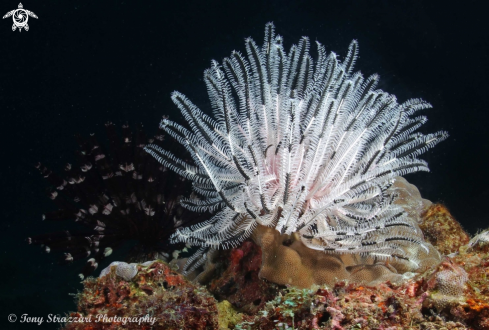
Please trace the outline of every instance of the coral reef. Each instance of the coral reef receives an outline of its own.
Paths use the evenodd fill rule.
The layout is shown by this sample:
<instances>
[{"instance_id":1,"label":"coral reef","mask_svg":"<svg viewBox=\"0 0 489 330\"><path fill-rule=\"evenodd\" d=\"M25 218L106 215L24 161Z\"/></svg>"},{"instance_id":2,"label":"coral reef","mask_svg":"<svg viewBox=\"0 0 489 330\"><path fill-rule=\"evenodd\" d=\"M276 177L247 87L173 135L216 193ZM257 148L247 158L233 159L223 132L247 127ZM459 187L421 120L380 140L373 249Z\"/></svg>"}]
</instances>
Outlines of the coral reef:
<instances>
[{"instance_id":1,"label":"coral reef","mask_svg":"<svg viewBox=\"0 0 489 330\"><path fill-rule=\"evenodd\" d=\"M409 329L439 329L443 327L450 329L468 329L463 323L425 315L422 305L427 293L421 290L419 281L412 280L401 286L395 286L389 283L384 283L376 287L359 286L342 282L338 283L331 289L325 288L300 290L291 288L284 295L278 296L272 301L252 320L238 324L234 329L329 329L333 330L354 329L388 329L392 330Z\"/></svg>"},{"instance_id":2,"label":"coral reef","mask_svg":"<svg viewBox=\"0 0 489 330\"><path fill-rule=\"evenodd\" d=\"M247 240L238 247L228 250L213 250L207 254L207 258L203 269L199 269L185 276L190 280L205 286L219 300L227 301L244 313L253 314L263 307L266 301L273 299L279 290L285 287L268 281L259 276L260 270L262 263L262 253L261 248L252 241ZM169 264L176 270L181 271L187 259L173 259Z\"/></svg>"},{"instance_id":3,"label":"coral reef","mask_svg":"<svg viewBox=\"0 0 489 330\"><path fill-rule=\"evenodd\" d=\"M250 241L246 241L240 246L229 251L224 251L220 254L221 260L228 261L227 267L221 273L215 272L214 279L208 285L208 290L219 300L226 300L241 311L248 314L253 314L263 307L267 301L272 299L277 294L279 287L273 283L269 283L259 278L259 273L262 262L261 258L262 254L261 250L257 245ZM226 265L222 264L221 268Z\"/></svg>"},{"instance_id":4,"label":"coral reef","mask_svg":"<svg viewBox=\"0 0 489 330\"><path fill-rule=\"evenodd\" d=\"M301 289L295 286L279 286L259 278L260 248L251 241L246 241L239 247L214 254L207 290L201 286L190 282L165 263L159 261L136 265L138 272L130 281L126 281L117 275L119 266L126 270L127 264L121 263L110 267L110 272L97 280L89 279L85 281L85 291L79 295L78 312L70 315L74 317L102 314L110 316L142 317L148 313L157 318L151 329L258 329L262 330L301 329L323 329L340 330L344 329L387 330L416 329L489 330L489 239L489 232L485 231L473 238L469 243L459 248L459 252L446 257L433 267L396 283L389 280L373 281L376 285L360 284L352 280L354 271L347 281L338 281L332 285L315 285ZM66 329L103 329L136 328L134 323L97 325L68 323ZM260 301L253 304L254 297L259 297ZM370 268L369 273L374 278L375 272Z\"/></svg>"},{"instance_id":5,"label":"coral reef","mask_svg":"<svg viewBox=\"0 0 489 330\"><path fill-rule=\"evenodd\" d=\"M453 288L447 287L452 292L460 291L461 283L466 280L464 287L462 302L453 299L453 296L440 300L435 294L433 302L427 301L435 307L440 315L446 318L451 319L455 318L464 322L475 329L489 329L489 252L486 238L489 234L489 231L484 231L475 237L466 245L459 248L459 252L454 255L441 264L442 270L450 270L454 273L450 276L445 276ZM435 279L440 280L440 276Z\"/></svg>"},{"instance_id":6,"label":"coral reef","mask_svg":"<svg viewBox=\"0 0 489 330\"><path fill-rule=\"evenodd\" d=\"M92 322L70 322L65 325L65 329L69 330L94 329L186 329L190 330L219 329L219 321L217 301L204 288L189 282L181 275L172 270L165 262L157 261L137 266L138 273L130 282L121 278L116 274L117 266L112 266L109 273L98 279L89 278L84 281L84 291L78 295L78 311L70 314L72 318L88 318ZM96 321L98 317L104 316L108 319L119 318L118 320L125 318L132 320L143 319L147 315L155 320L153 324L146 322L142 323L126 321L113 322Z\"/></svg>"},{"instance_id":7,"label":"coral reef","mask_svg":"<svg viewBox=\"0 0 489 330\"><path fill-rule=\"evenodd\" d=\"M470 239L469 235L465 232L458 221L456 221L445 206L440 204L433 204L424 213L422 217L422 222L420 223L420 227L425 235L425 239L435 246L442 254L446 255L458 251L460 247L466 245Z\"/></svg>"},{"instance_id":8,"label":"coral reef","mask_svg":"<svg viewBox=\"0 0 489 330\"><path fill-rule=\"evenodd\" d=\"M219 329L234 329L237 324L241 323L245 320L251 320L252 317L243 314L239 312L235 309L231 303L226 300L222 300L224 301L218 303L219 321Z\"/></svg>"},{"instance_id":9,"label":"coral reef","mask_svg":"<svg viewBox=\"0 0 489 330\"><path fill-rule=\"evenodd\" d=\"M450 258L446 257L437 266L398 285L393 284L389 281L374 286L360 285L350 282L338 282L332 287L321 287L317 289L299 289L291 287L266 304L265 308L258 313L253 320L240 323L234 329L401 329L489 329L489 280L486 276L489 272L489 255L485 238L489 232L483 232L469 244L462 246L459 253Z\"/></svg>"},{"instance_id":10,"label":"coral reef","mask_svg":"<svg viewBox=\"0 0 489 330\"><path fill-rule=\"evenodd\" d=\"M439 311L446 309L465 301L464 292L468 278L468 275L464 269L459 265L455 263L447 257L432 273L426 277L426 281L425 288L431 292L424 305L429 308L435 308Z\"/></svg>"}]
</instances>

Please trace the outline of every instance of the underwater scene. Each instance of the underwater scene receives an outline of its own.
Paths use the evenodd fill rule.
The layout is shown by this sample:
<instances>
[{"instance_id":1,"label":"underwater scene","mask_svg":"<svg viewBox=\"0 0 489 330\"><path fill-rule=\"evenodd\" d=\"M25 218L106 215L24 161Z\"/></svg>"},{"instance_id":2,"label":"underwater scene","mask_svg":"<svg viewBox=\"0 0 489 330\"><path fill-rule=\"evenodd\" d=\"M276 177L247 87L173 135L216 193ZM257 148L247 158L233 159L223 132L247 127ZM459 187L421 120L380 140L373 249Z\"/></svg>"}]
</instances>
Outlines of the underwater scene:
<instances>
[{"instance_id":1,"label":"underwater scene","mask_svg":"<svg viewBox=\"0 0 489 330\"><path fill-rule=\"evenodd\" d=\"M0 105L3 109L2 216L2 329L170 329L195 330L376 329L489 329L489 223L486 208L489 180L485 173L489 159L487 76L489 43L483 6L477 1L465 6L439 1L310 1L66 2L3 3Z\"/></svg>"}]
</instances>

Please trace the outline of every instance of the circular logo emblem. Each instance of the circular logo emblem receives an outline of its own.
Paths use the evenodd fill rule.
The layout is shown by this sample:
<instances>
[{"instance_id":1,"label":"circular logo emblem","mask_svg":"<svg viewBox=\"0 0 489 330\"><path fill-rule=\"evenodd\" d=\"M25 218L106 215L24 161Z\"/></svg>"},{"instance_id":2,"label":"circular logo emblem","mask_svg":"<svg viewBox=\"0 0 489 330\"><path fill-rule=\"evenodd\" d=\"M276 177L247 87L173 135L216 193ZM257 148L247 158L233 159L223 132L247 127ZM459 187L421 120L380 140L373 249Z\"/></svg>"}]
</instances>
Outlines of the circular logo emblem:
<instances>
[{"instance_id":1,"label":"circular logo emblem","mask_svg":"<svg viewBox=\"0 0 489 330\"><path fill-rule=\"evenodd\" d=\"M23 9L18 9L14 11L13 18L14 24L18 27L24 27L27 23L28 19L28 15L26 11Z\"/></svg>"}]
</instances>

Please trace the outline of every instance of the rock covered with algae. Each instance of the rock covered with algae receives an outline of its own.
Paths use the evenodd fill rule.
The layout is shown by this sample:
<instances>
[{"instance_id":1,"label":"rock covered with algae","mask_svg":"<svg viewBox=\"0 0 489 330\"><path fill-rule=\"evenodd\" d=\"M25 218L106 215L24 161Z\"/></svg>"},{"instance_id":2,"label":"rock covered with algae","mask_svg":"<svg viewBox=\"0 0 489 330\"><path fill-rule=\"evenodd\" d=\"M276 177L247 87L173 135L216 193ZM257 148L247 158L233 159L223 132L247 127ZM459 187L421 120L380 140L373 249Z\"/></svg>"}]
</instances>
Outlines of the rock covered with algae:
<instances>
[{"instance_id":1,"label":"rock covered with algae","mask_svg":"<svg viewBox=\"0 0 489 330\"><path fill-rule=\"evenodd\" d=\"M227 269L221 272L208 289L193 283L174 271L165 262L155 261L146 266L137 265L138 273L129 282L116 274L117 267L111 267L110 272L98 279L89 278L84 282L85 290L79 295L78 310L70 316L93 316L103 314L108 316L131 317L149 314L156 318L155 325L147 325L146 329L276 329L330 329L334 330L349 329L455 329L489 329L489 238L489 232L485 231L460 248L458 253L446 257L434 267L399 284L386 281L375 286L363 285L348 281L339 281L332 286L314 286L303 289L291 286L279 286L258 278L253 266L246 268L245 264L252 263L257 254L249 244L241 248L243 255L229 254L230 264L234 271ZM261 299L256 309L250 309L235 297L248 297L246 292L236 293L243 288L248 288L249 298L256 294L252 288L259 288L254 281L259 281L263 288L267 285L273 286L275 296ZM135 323L68 323L65 329L144 329ZM240 276L240 269L246 278L236 280L232 287L232 276ZM256 274L245 276L250 271Z\"/></svg>"},{"instance_id":2,"label":"rock covered with algae","mask_svg":"<svg viewBox=\"0 0 489 330\"><path fill-rule=\"evenodd\" d=\"M301 289L290 287L282 291L272 300L268 301L264 308L254 315L254 319L237 324L235 329L330 329L334 330L349 329L455 329L459 330L466 329L489 330L489 244L489 231L484 231L459 248L458 252L444 257L437 265L399 284L387 281L374 286L339 280L333 287L324 286Z\"/></svg>"},{"instance_id":3,"label":"rock covered with algae","mask_svg":"<svg viewBox=\"0 0 489 330\"><path fill-rule=\"evenodd\" d=\"M459 248L469 243L470 237L463 229L461 225L457 222L444 205L438 204L433 204L424 211L420 227L425 235L425 239L428 241L439 250L441 254L447 255L451 253L457 252Z\"/></svg>"},{"instance_id":4,"label":"rock covered with algae","mask_svg":"<svg viewBox=\"0 0 489 330\"><path fill-rule=\"evenodd\" d=\"M181 329L190 330L219 329L219 318L217 300L202 287L188 281L180 274L171 269L165 262L156 261L134 266L137 268L137 274L127 280L118 274L127 275L126 272L121 272L122 268L132 274L132 267L118 267L122 264L113 265L105 275L97 279L89 278L84 281L84 290L78 296L78 310L69 315L74 319L91 320L87 322L70 322L65 325L65 329ZM146 321L149 316L154 322Z\"/></svg>"},{"instance_id":5,"label":"rock covered with algae","mask_svg":"<svg viewBox=\"0 0 489 330\"><path fill-rule=\"evenodd\" d=\"M302 289L291 287L284 289L250 320L239 323L233 329L329 329L333 330L354 329L382 329L386 330L417 329L467 329L482 330L489 329L489 280L486 276L489 272L489 241L475 239L476 243L464 245L459 254L451 257L446 257L435 267L406 281L398 286L388 281L375 286L362 285L350 282L338 282L332 287L325 286Z\"/></svg>"},{"instance_id":6,"label":"rock covered with algae","mask_svg":"<svg viewBox=\"0 0 489 330\"><path fill-rule=\"evenodd\" d=\"M116 263L107 268L99 279L90 278L84 281L85 289L78 296L78 312L70 313L72 317L94 317L98 315L125 317L143 317L148 314L155 318L154 324L110 322L100 323L90 322L66 323L66 329L257 329L265 330L272 329L389 329L474 329L489 330L489 231L482 232L470 240L467 235L445 208L437 204L431 205L409 197L413 195L411 190L405 199L416 213L425 215L418 219L420 227L432 230L424 233L433 244L447 255L422 271L400 281L379 277L376 281L364 282L357 280L353 276L333 283L303 287L276 284L260 276L264 253L260 246L249 240L232 250L215 252L206 265L211 265L195 278L205 283L206 287L191 281L175 271L174 267L160 261L137 264ZM449 233L437 230L435 224L443 220L447 228L457 228ZM373 277L376 273L367 265L363 266ZM290 245L290 241L285 241L284 246Z\"/></svg>"}]
</instances>

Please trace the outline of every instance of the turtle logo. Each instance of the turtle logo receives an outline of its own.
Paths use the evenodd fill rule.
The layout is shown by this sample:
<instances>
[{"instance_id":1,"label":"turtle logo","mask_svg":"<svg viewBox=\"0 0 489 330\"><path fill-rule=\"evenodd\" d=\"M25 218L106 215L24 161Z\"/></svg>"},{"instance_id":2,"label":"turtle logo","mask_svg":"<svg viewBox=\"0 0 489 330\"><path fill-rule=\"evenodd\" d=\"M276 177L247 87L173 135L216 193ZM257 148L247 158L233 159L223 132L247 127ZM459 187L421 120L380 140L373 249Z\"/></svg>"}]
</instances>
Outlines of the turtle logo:
<instances>
[{"instance_id":1,"label":"turtle logo","mask_svg":"<svg viewBox=\"0 0 489 330\"><path fill-rule=\"evenodd\" d=\"M37 19L39 17L32 12L28 10L23 9L23 7L22 3L19 3L18 7L19 8L14 10L10 11L3 16L3 19L12 16L13 20L12 31L15 31L17 27L18 28L20 33L23 27L27 32L29 29L29 25L27 24L28 20L29 15L30 16Z\"/></svg>"}]
</instances>

